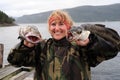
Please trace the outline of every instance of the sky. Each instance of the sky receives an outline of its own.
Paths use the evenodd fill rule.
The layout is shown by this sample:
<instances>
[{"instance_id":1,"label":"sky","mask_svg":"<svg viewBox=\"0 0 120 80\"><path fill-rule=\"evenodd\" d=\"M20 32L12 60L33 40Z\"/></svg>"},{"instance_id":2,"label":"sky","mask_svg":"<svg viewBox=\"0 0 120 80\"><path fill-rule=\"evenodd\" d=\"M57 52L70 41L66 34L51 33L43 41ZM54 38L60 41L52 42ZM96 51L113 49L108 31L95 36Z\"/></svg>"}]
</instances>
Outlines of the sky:
<instances>
[{"instance_id":1,"label":"sky","mask_svg":"<svg viewBox=\"0 0 120 80\"><path fill-rule=\"evenodd\" d=\"M106 5L117 3L120 3L120 0L1 0L0 3L0 10L7 14L8 16L13 17L22 17L20 16L34 14L47 11L58 9L74 8L75 7L89 5L95 6Z\"/></svg>"}]
</instances>

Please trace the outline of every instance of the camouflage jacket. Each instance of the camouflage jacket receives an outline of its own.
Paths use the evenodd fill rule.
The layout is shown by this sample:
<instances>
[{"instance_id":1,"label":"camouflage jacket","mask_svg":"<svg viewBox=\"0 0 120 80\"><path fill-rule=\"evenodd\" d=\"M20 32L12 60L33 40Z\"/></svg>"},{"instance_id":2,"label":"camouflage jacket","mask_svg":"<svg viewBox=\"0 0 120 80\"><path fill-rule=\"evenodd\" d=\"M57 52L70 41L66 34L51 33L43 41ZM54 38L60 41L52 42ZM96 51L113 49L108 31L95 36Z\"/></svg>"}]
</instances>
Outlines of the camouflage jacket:
<instances>
[{"instance_id":1,"label":"camouflage jacket","mask_svg":"<svg viewBox=\"0 0 120 80\"><path fill-rule=\"evenodd\" d=\"M66 38L61 39L60 41L55 41L54 39L50 39L46 41L48 42L42 42L32 48L27 48L29 47L24 46L22 42L17 45L16 47L11 50L9 55L8 56L8 62L12 64L12 65L21 66L30 66L35 67L36 70L35 75L35 80L91 80L90 71L90 67L94 67L98 65L100 63L105 60L110 59L116 56L118 52L118 51L115 46L101 38L95 35L91 35L90 38L90 42L87 46L83 47L82 47L75 45L72 44L66 40Z\"/></svg>"}]
</instances>

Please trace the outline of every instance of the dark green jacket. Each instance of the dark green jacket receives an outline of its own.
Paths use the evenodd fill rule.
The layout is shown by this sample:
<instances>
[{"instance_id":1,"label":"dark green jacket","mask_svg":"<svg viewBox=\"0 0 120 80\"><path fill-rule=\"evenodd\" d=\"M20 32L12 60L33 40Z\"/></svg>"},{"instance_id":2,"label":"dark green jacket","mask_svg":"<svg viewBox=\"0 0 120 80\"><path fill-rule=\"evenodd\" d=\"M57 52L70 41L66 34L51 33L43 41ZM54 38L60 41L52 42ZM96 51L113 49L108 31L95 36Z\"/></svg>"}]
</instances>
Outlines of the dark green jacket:
<instances>
[{"instance_id":1,"label":"dark green jacket","mask_svg":"<svg viewBox=\"0 0 120 80\"><path fill-rule=\"evenodd\" d=\"M81 47L76 45L74 45L66 40L66 38L60 39L62 40L57 41L53 39L50 39L45 42L42 42L32 48L27 48L29 47L24 46L22 42L17 45L16 47L11 50L9 55L8 56L8 62L16 66L28 66L35 67L36 70L35 75L35 80L91 80L91 76L90 67L94 67L96 66L103 61L106 60L110 59L116 56L118 52L118 51L114 45L112 43L108 42L102 38L93 34L91 34L89 38L90 39L90 43L86 46L85 47Z\"/></svg>"}]
</instances>

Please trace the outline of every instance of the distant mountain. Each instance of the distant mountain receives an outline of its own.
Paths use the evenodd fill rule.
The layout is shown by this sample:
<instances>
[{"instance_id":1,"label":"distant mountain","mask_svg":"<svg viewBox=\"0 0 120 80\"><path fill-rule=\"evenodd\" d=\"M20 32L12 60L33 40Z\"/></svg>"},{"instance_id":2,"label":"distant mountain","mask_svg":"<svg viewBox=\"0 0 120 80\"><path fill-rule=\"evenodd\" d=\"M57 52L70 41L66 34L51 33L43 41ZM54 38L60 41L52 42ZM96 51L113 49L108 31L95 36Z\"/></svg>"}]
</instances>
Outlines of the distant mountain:
<instances>
[{"instance_id":1,"label":"distant mountain","mask_svg":"<svg viewBox=\"0 0 120 80\"><path fill-rule=\"evenodd\" d=\"M73 8L65 9L64 10L66 11L71 15L72 19L76 22L87 22L102 21L120 21L120 4L114 4L110 5L96 6L81 6ZM25 15L21 17L19 17L16 19L16 23L46 23L47 21L48 16L49 16L52 11L46 11L48 12L44 12L30 15Z\"/></svg>"}]
</instances>

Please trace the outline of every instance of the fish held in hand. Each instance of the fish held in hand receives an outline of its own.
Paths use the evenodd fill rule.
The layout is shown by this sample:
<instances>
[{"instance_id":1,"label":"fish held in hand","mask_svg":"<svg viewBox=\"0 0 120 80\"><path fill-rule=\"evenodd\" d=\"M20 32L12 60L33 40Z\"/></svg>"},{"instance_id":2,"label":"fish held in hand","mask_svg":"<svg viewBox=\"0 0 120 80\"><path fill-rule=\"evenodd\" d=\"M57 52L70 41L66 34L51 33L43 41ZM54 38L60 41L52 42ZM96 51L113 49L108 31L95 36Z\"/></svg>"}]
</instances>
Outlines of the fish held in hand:
<instances>
[{"instance_id":1,"label":"fish held in hand","mask_svg":"<svg viewBox=\"0 0 120 80\"><path fill-rule=\"evenodd\" d=\"M35 43L33 44L39 43L42 39L40 32L39 32L37 27L35 26L28 26L26 27L21 27L19 30L19 37L21 40L25 40L31 43Z\"/></svg>"},{"instance_id":2,"label":"fish held in hand","mask_svg":"<svg viewBox=\"0 0 120 80\"><path fill-rule=\"evenodd\" d=\"M84 41L85 40L89 37L90 33L90 31L86 30L82 29L84 28L74 26L68 31L67 38L69 41L82 40Z\"/></svg>"}]
</instances>

